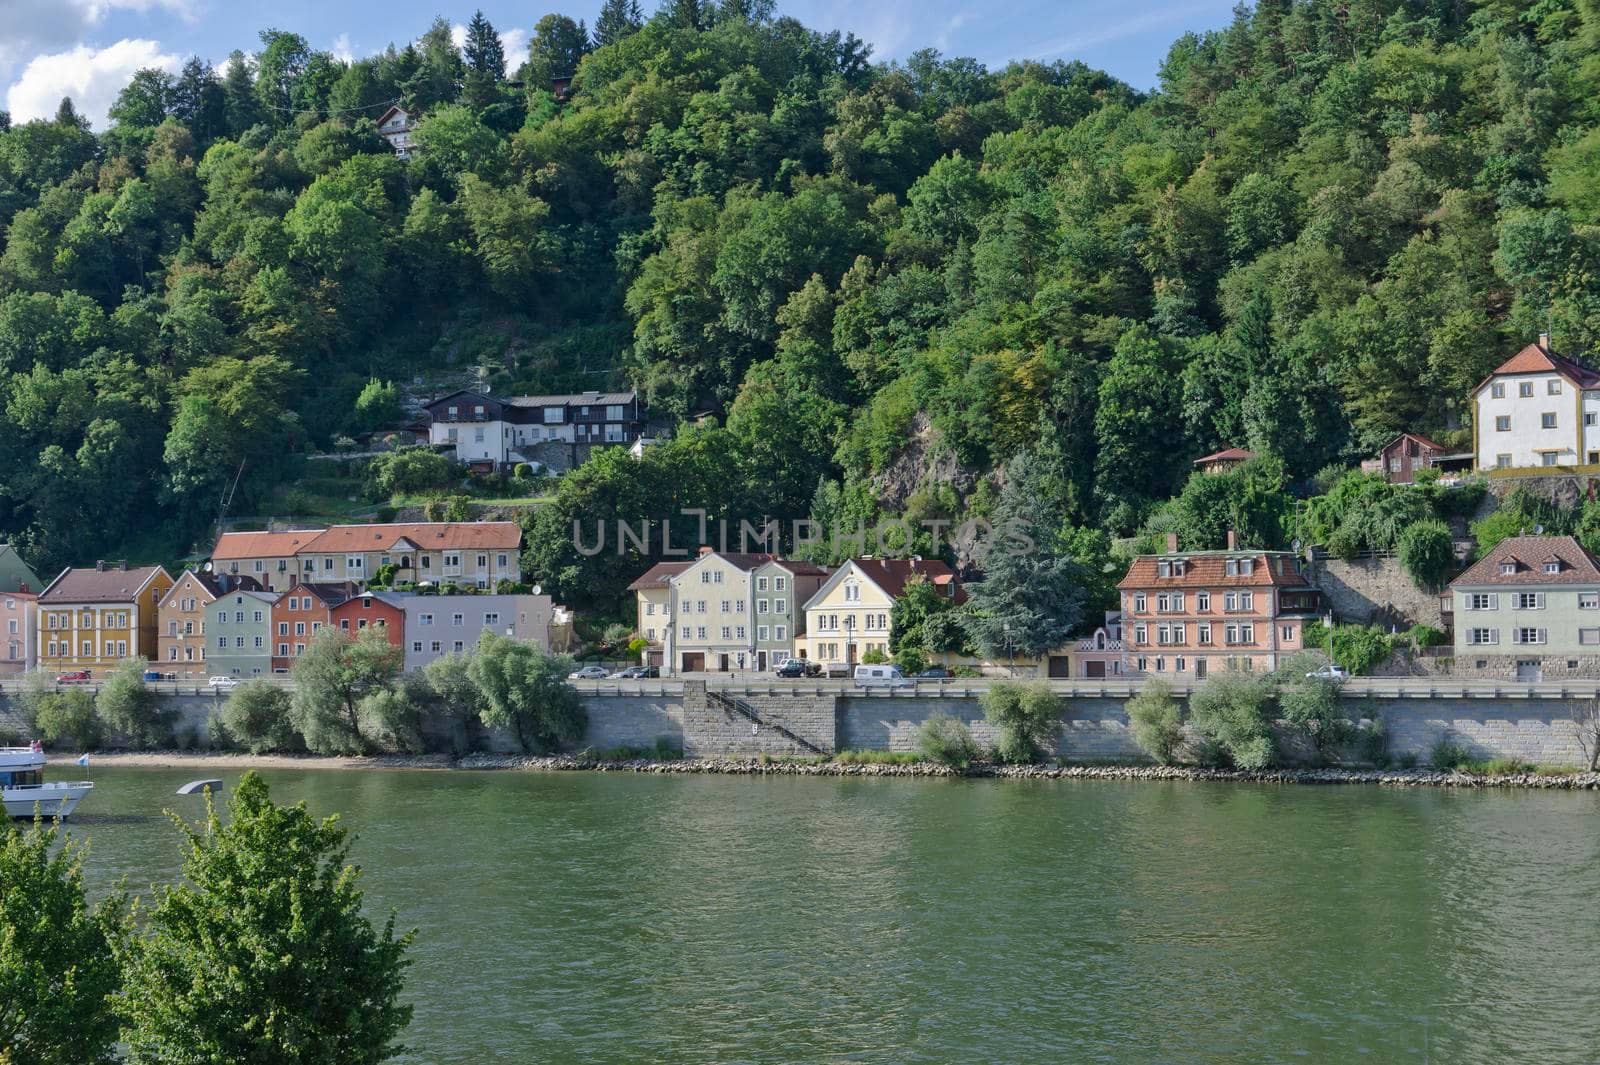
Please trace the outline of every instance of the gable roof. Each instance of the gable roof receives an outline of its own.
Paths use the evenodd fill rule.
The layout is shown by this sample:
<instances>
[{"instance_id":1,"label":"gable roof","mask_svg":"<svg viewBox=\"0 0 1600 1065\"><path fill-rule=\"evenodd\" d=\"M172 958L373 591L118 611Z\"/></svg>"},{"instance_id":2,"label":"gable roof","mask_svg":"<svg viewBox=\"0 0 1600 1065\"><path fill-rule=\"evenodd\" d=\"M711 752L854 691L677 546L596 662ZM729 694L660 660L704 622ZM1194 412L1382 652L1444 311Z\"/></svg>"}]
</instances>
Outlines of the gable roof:
<instances>
[{"instance_id":1,"label":"gable roof","mask_svg":"<svg viewBox=\"0 0 1600 1065\"><path fill-rule=\"evenodd\" d=\"M1493 377L1510 375L1553 372L1561 374L1579 387L1588 388L1600 385L1600 372L1574 360L1558 355L1542 341L1528 345L1497 368L1474 389L1475 394Z\"/></svg>"},{"instance_id":2,"label":"gable roof","mask_svg":"<svg viewBox=\"0 0 1600 1065\"><path fill-rule=\"evenodd\" d=\"M665 588L672 577L686 570L692 563L685 561L677 562L658 562L651 566L644 574L628 585L625 590L636 591Z\"/></svg>"},{"instance_id":3,"label":"gable roof","mask_svg":"<svg viewBox=\"0 0 1600 1065\"><path fill-rule=\"evenodd\" d=\"M302 548L302 553L370 552L388 550L402 540L408 540L420 550L517 548L521 546L522 530L517 523L509 521L491 522L443 522L336 525L322 531L312 543Z\"/></svg>"},{"instance_id":4,"label":"gable roof","mask_svg":"<svg viewBox=\"0 0 1600 1065\"><path fill-rule=\"evenodd\" d=\"M196 584L213 600L232 591L247 591L258 592L263 590L261 585L253 577L242 575L232 577L227 587L214 575L191 569L182 572L177 576L164 601L170 601L177 595L185 580L190 578Z\"/></svg>"},{"instance_id":5,"label":"gable roof","mask_svg":"<svg viewBox=\"0 0 1600 1065\"><path fill-rule=\"evenodd\" d=\"M158 576L171 578L160 565L141 567L91 567L69 568L60 573L40 595L40 602L60 603L133 602L149 582Z\"/></svg>"},{"instance_id":6,"label":"gable roof","mask_svg":"<svg viewBox=\"0 0 1600 1065\"><path fill-rule=\"evenodd\" d=\"M1310 587L1310 583L1297 566L1287 564L1294 558L1288 551L1230 551L1177 552L1163 555L1141 555L1133 560L1126 575L1116 586L1120 589L1142 589L1153 590L1216 587L1247 587L1276 586L1289 588ZM1178 576L1159 577L1158 560L1183 559L1183 573ZM1225 567L1229 559L1251 559L1255 564L1249 574L1237 573L1229 576Z\"/></svg>"},{"instance_id":7,"label":"gable roof","mask_svg":"<svg viewBox=\"0 0 1600 1065\"><path fill-rule=\"evenodd\" d=\"M284 532L225 532L219 538L211 554L212 561L229 561L256 558L291 557L322 533L323 529L310 529Z\"/></svg>"},{"instance_id":8,"label":"gable roof","mask_svg":"<svg viewBox=\"0 0 1600 1065\"><path fill-rule=\"evenodd\" d=\"M1442 452L1445 450L1443 446L1425 435L1411 432L1404 432L1399 434L1383 446L1379 451L1386 451L1397 443L1407 439L1414 441L1426 449Z\"/></svg>"},{"instance_id":9,"label":"gable roof","mask_svg":"<svg viewBox=\"0 0 1600 1065\"><path fill-rule=\"evenodd\" d=\"M1600 584L1600 561L1571 536L1519 536L1505 539L1486 555L1451 582L1450 587L1507 586L1537 586L1571 584ZM1551 560L1561 565L1559 573L1544 573L1543 566ZM1508 575L1500 573L1501 565L1508 562L1515 564L1516 570Z\"/></svg>"},{"instance_id":10,"label":"gable roof","mask_svg":"<svg viewBox=\"0 0 1600 1065\"><path fill-rule=\"evenodd\" d=\"M469 389L463 389L448 394L424 405L423 409L433 415L436 409L448 405L449 401L464 397L486 405L519 408L534 408L554 406L586 406L624 405L636 402L637 392L605 392L595 391L580 393L533 395L513 395L497 396Z\"/></svg>"},{"instance_id":11,"label":"gable roof","mask_svg":"<svg viewBox=\"0 0 1600 1065\"><path fill-rule=\"evenodd\" d=\"M1247 461L1257 457L1256 453L1246 449L1235 447L1231 447L1194 460L1192 464L1196 466L1223 461Z\"/></svg>"},{"instance_id":12,"label":"gable roof","mask_svg":"<svg viewBox=\"0 0 1600 1065\"><path fill-rule=\"evenodd\" d=\"M812 603L821 600L853 572L869 581L891 600L898 598L913 579L922 578L940 589L951 589L951 600L958 604L966 601L966 594L950 567L941 560L927 560L917 557L906 559L890 559L864 556L850 559L834 571L802 609L809 609Z\"/></svg>"},{"instance_id":13,"label":"gable roof","mask_svg":"<svg viewBox=\"0 0 1600 1065\"><path fill-rule=\"evenodd\" d=\"M308 582L295 584L286 591L285 595L310 594L319 600L326 608L331 609L339 605L355 594L353 584L349 582Z\"/></svg>"}]
</instances>

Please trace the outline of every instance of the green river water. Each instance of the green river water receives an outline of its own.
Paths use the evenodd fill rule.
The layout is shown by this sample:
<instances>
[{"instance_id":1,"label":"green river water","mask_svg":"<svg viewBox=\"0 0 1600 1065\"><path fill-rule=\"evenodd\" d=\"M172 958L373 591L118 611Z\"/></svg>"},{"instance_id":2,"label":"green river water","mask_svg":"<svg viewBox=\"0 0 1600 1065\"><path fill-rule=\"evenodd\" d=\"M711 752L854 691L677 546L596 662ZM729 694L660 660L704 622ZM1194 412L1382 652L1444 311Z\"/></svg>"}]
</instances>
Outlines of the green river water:
<instances>
[{"instance_id":1,"label":"green river water","mask_svg":"<svg viewBox=\"0 0 1600 1065\"><path fill-rule=\"evenodd\" d=\"M1596 1062L1600 1050L1600 795L1162 783L965 781L372 771L267 771L274 797L341 814L355 833L369 906L419 929L407 991L416 1008L407 1062L1253 1062ZM137 891L174 875L179 849L164 806L195 815L199 800L176 798L176 786L208 772L95 768L96 789L72 828L93 841L87 871L96 891L123 877Z\"/></svg>"}]
</instances>

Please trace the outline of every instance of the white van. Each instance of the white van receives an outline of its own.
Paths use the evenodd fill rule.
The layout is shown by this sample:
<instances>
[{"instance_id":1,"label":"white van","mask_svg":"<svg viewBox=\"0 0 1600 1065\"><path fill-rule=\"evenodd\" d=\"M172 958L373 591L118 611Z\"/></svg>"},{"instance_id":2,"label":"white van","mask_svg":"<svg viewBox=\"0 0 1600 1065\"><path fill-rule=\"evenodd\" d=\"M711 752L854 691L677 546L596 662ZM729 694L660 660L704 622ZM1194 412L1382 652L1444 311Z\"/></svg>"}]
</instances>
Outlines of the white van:
<instances>
[{"instance_id":1,"label":"white van","mask_svg":"<svg viewBox=\"0 0 1600 1065\"><path fill-rule=\"evenodd\" d=\"M886 664L856 665L854 672L854 684L859 687L885 687L890 688L915 687L915 681L906 677L898 666Z\"/></svg>"}]
</instances>

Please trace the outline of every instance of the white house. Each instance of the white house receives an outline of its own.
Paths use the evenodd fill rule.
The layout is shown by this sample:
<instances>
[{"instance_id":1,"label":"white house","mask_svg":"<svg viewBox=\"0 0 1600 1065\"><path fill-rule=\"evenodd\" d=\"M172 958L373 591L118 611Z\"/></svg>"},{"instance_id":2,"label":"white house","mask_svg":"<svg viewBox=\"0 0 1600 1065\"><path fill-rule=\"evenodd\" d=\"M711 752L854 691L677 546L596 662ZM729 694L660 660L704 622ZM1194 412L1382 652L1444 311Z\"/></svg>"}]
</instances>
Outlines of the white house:
<instances>
[{"instance_id":1,"label":"white house","mask_svg":"<svg viewBox=\"0 0 1600 1065\"><path fill-rule=\"evenodd\" d=\"M1552 352L1547 334L1541 334L1537 343L1528 345L1481 382L1474 393L1474 450L1478 469L1514 469L1600 465L1600 372Z\"/></svg>"},{"instance_id":2,"label":"white house","mask_svg":"<svg viewBox=\"0 0 1600 1065\"><path fill-rule=\"evenodd\" d=\"M445 655L473 652L483 631L535 644L547 651L551 649L554 607L550 596L525 594L503 595L412 595L403 597L400 602L404 615L405 670L416 670Z\"/></svg>"},{"instance_id":3,"label":"white house","mask_svg":"<svg viewBox=\"0 0 1600 1065\"><path fill-rule=\"evenodd\" d=\"M609 444L630 444L638 439L644 423L635 392L611 393L594 391L576 394L496 397L470 390L453 393L426 405L431 419L430 444L451 447L457 460L466 463L491 463L497 467L534 460L524 455L524 449L553 442L576 447Z\"/></svg>"},{"instance_id":4,"label":"white house","mask_svg":"<svg viewBox=\"0 0 1600 1065\"><path fill-rule=\"evenodd\" d=\"M405 159L410 157L412 146L411 134L414 128L412 117L408 112L397 106L392 106L377 120L378 132L391 146L398 158Z\"/></svg>"}]
</instances>

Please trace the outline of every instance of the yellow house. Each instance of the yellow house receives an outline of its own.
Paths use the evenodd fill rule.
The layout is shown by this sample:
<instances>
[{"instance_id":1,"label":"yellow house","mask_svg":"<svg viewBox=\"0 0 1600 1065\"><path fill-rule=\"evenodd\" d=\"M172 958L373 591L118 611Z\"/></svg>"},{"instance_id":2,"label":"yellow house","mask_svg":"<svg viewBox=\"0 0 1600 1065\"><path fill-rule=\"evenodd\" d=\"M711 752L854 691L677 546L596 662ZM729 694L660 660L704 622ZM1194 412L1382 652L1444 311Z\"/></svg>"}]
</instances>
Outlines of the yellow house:
<instances>
[{"instance_id":1,"label":"yellow house","mask_svg":"<svg viewBox=\"0 0 1600 1065\"><path fill-rule=\"evenodd\" d=\"M97 562L93 568L66 568L39 596L39 664L46 671L88 670L95 674L106 672L128 657L139 657L153 661L157 656L159 604L175 582L161 566L129 568L125 563Z\"/></svg>"},{"instance_id":2,"label":"yellow house","mask_svg":"<svg viewBox=\"0 0 1600 1065\"><path fill-rule=\"evenodd\" d=\"M628 590L636 593L636 620L635 633L646 640L649 645L645 651L643 665L666 666L664 646L671 640L673 589L671 579L689 567L690 562L658 562L643 575L628 586Z\"/></svg>"},{"instance_id":3,"label":"yellow house","mask_svg":"<svg viewBox=\"0 0 1600 1065\"><path fill-rule=\"evenodd\" d=\"M944 562L913 557L909 559L885 559L866 557L849 560L829 577L805 604L806 633L798 645L798 654L828 665L854 666L868 653L875 651L888 656L892 609L896 600L911 580L921 577L957 603L964 597L954 574Z\"/></svg>"}]
</instances>

